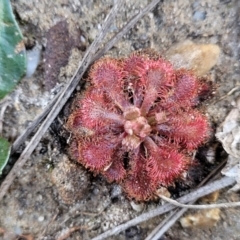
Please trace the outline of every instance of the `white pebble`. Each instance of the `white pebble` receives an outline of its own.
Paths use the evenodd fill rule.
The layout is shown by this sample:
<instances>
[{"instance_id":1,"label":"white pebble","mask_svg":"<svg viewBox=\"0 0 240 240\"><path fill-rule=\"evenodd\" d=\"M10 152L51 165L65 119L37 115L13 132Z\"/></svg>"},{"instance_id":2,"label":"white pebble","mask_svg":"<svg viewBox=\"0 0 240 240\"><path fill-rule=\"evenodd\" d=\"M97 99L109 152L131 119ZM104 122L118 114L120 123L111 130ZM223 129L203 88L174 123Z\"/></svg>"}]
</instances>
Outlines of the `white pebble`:
<instances>
[{"instance_id":1,"label":"white pebble","mask_svg":"<svg viewBox=\"0 0 240 240\"><path fill-rule=\"evenodd\" d=\"M44 221L44 216L39 216L38 219L39 223L40 222Z\"/></svg>"},{"instance_id":2,"label":"white pebble","mask_svg":"<svg viewBox=\"0 0 240 240\"><path fill-rule=\"evenodd\" d=\"M26 77L31 77L34 73L40 61L41 52L42 46L37 43L35 47L32 50L28 51L27 52L27 62Z\"/></svg>"}]
</instances>

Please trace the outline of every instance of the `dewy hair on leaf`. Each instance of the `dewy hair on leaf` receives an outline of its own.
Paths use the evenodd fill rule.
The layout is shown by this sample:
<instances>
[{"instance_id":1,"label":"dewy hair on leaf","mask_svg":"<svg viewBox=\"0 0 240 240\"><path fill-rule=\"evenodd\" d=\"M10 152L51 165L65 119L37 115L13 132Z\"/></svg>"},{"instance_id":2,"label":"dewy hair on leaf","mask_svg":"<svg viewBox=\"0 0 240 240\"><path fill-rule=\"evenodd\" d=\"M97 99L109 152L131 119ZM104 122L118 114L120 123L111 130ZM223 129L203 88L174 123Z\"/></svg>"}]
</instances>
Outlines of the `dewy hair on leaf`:
<instances>
[{"instance_id":1,"label":"dewy hair on leaf","mask_svg":"<svg viewBox=\"0 0 240 240\"><path fill-rule=\"evenodd\" d=\"M175 70L169 61L165 60L151 49L132 53L129 57L117 59L109 57L104 57L93 64L90 70L88 78L90 85L85 92L74 101L71 114L68 119L66 127L73 134L69 150L71 157L96 174L101 174L110 182L116 181L122 186L128 197L140 201L146 201L154 198L156 192L159 187L173 185L176 180L183 177L183 173L187 171L191 163L191 155L198 147L206 142L210 135L211 131L207 117L197 108L204 94L210 91L210 86L201 78L196 77L192 72L184 69Z\"/></svg>"}]
</instances>

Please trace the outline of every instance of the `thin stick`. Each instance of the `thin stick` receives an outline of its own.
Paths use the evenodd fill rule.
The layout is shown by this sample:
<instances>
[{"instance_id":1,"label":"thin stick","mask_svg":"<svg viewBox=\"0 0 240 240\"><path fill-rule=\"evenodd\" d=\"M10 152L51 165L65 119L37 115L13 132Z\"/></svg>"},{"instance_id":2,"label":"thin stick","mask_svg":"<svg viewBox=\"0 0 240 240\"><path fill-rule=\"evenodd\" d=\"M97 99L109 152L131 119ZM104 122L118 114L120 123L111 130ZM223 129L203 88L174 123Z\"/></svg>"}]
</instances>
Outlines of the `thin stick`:
<instances>
[{"instance_id":1,"label":"thin stick","mask_svg":"<svg viewBox=\"0 0 240 240\"><path fill-rule=\"evenodd\" d=\"M109 40L101 50L97 52L97 54L93 57L94 61L100 57L106 52L120 39L132 28L132 26L136 24L136 22L140 20L143 16L154 8L160 1L161 0L154 0L150 3L144 8L127 23L116 35Z\"/></svg>"},{"instance_id":2,"label":"thin stick","mask_svg":"<svg viewBox=\"0 0 240 240\"><path fill-rule=\"evenodd\" d=\"M59 213L59 210L57 210L57 211L54 215L50 221L51 222L48 222L46 226L44 228L41 234L39 234L41 235L37 237L38 240L42 239L44 235L50 226L56 219Z\"/></svg>"},{"instance_id":3,"label":"thin stick","mask_svg":"<svg viewBox=\"0 0 240 240\"><path fill-rule=\"evenodd\" d=\"M116 15L118 10L122 7L123 3L123 0L118 0L120 1L116 1L115 5L113 7L110 12L105 19L103 25L102 24L102 29L97 37L88 49L85 55L86 59L89 54L91 56L90 60L90 64L94 61L100 57L103 55L99 55L98 58L96 59L95 57L98 49L102 40L107 33ZM114 42L112 46L111 47L116 43ZM105 52L105 51L101 53L104 54Z\"/></svg>"},{"instance_id":4,"label":"thin stick","mask_svg":"<svg viewBox=\"0 0 240 240\"><path fill-rule=\"evenodd\" d=\"M153 240L154 236L159 233L159 230L164 228L169 222L170 221L172 220L170 219L178 213L178 210L176 209L174 210L159 224L158 225L147 237L147 238L144 239L147 240Z\"/></svg>"},{"instance_id":5,"label":"thin stick","mask_svg":"<svg viewBox=\"0 0 240 240\"><path fill-rule=\"evenodd\" d=\"M106 210L104 209L98 213L84 212L79 212L79 213L74 215L75 218L77 215L84 215L88 216L93 217L99 216L101 214ZM71 217L72 219L72 216L68 216L64 221L59 224L62 225L67 222ZM81 208L76 208L77 210ZM75 212L77 212L76 210Z\"/></svg>"},{"instance_id":6,"label":"thin stick","mask_svg":"<svg viewBox=\"0 0 240 240\"><path fill-rule=\"evenodd\" d=\"M184 204L180 203L177 201L173 199L171 199L163 195L159 195L159 197L163 199L165 201L179 207L191 209L205 209L222 208L227 208L236 207L240 206L240 202L220 203L216 204L207 204L199 205L193 204L195 205L188 204Z\"/></svg>"},{"instance_id":7,"label":"thin stick","mask_svg":"<svg viewBox=\"0 0 240 240\"><path fill-rule=\"evenodd\" d=\"M148 212L144 213L137 217L112 229L109 230L92 239L93 240L101 240L116 234L132 226L134 226L147 220L162 214L170 211L175 208L177 207L175 206L170 204L166 204L164 205L159 207ZM234 178L224 177L219 180L215 181L188 194L176 200L181 203L186 203L207 195L218 190L232 185L236 182Z\"/></svg>"},{"instance_id":8,"label":"thin stick","mask_svg":"<svg viewBox=\"0 0 240 240\"><path fill-rule=\"evenodd\" d=\"M102 39L101 39L109 28L109 26L112 22L115 16L117 11L120 7L122 3L122 0L119 0L114 6L106 18L103 24L102 31L105 33L100 33L91 45L87 51L82 61L82 64L79 64L78 68L74 75L67 85L66 85L57 101L50 112L45 120L22 153L21 155L3 182L0 188L0 202L4 196L9 188L11 184L18 174L20 169L22 168L40 141L42 137L47 130L62 108L76 87L79 81L89 66L92 60L93 55L94 55L99 44Z\"/></svg>"},{"instance_id":9,"label":"thin stick","mask_svg":"<svg viewBox=\"0 0 240 240\"><path fill-rule=\"evenodd\" d=\"M229 92L218 99L214 102L213 103L213 104L218 102L222 100L231 95L240 88L240 84L236 84L236 86L229 91Z\"/></svg>"},{"instance_id":10,"label":"thin stick","mask_svg":"<svg viewBox=\"0 0 240 240\"><path fill-rule=\"evenodd\" d=\"M60 95L60 93L58 93L52 100L39 116L37 116L34 120L30 125L30 126L26 128L22 134L16 139L12 145L11 152L11 154L15 153L19 148L26 140L29 136L37 127L43 120L53 107Z\"/></svg>"},{"instance_id":11,"label":"thin stick","mask_svg":"<svg viewBox=\"0 0 240 240\"><path fill-rule=\"evenodd\" d=\"M174 211L172 214L167 217L169 217L167 223L163 225L153 238L150 239L152 240L156 240L160 239L163 234L172 226L173 226L177 219L179 219L184 213L186 209L185 208L178 211Z\"/></svg>"}]
</instances>

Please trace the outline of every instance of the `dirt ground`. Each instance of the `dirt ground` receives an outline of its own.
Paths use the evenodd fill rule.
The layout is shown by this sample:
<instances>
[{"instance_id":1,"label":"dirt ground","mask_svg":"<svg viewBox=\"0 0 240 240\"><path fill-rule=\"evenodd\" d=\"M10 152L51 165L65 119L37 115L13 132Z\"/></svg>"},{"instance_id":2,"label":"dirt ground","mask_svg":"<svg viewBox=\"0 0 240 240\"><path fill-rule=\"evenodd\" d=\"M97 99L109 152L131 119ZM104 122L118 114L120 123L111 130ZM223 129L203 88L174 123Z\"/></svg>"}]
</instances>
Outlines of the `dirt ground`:
<instances>
[{"instance_id":1,"label":"dirt ground","mask_svg":"<svg viewBox=\"0 0 240 240\"><path fill-rule=\"evenodd\" d=\"M60 239L69 228L82 226L78 230L73 232L67 239L90 239L111 228L157 206L160 202L151 202L136 206L126 198L117 184L109 184L101 177L92 175L69 160L64 147L64 133L59 132L59 127L65 119L63 112L45 135L23 169L19 169L20 175L13 183L8 193L0 204L0 226L5 232L3 239L19 239L17 235L30 234L36 239ZM36 72L29 78L24 78L14 91L9 97L11 104L4 115L3 135L11 141L15 140L36 116L40 114L61 87L65 83L72 77L87 48L96 37L102 22L111 8L114 1L90 0L68 0L50 1L16 0L11 2L24 36L26 37L27 47L31 48L37 42L42 48L42 57ZM239 95L239 89L221 100L219 99L239 84L240 74L240 46L239 42L240 34L240 5L238 0L189 0L160 1L157 7L138 22L107 54L121 56L142 48L153 48L164 56L168 49L175 44L189 39L195 43L214 44L218 45L221 50L220 58L214 68L210 71L208 76L217 86L216 94L207 107L207 113L215 129L223 122L226 116L235 105ZM240 209L233 209L221 210L220 219L215 225L210 223L204 228L196 227L184 228L177 222L162 239L194 239L212 239L216 240L225 239L235 240L240 239ZM110 28L110 35L114 34L133 16L150 1L145 0L139 1L128 0ZM145 239L158 223L162 221L165 217L157 217L152 220L131 228L110 239ZM52 39L49 33L50 29L60 22L64 22L63 30L56 33L59 38L52 41L52 49L48 48L47 43ZM222 190L218 202L235 201L240 201L239 195ZM1 180L1 182L13 164L21 150L10 161ZM47 66L44 61L49 61L48 65L55 66L50 71L54 76L46 73ZM63 46L65 50L64 54L57 55ZM64 41L70 44L61 45ZM68 62L60 61L67 58ZM56 60L59 65L53 65ZM186 213L193 214L194 210ZM64 65L60 70L55 70ZM55 83L55 87L49 90Z\"/></svg>"}]
</instances>

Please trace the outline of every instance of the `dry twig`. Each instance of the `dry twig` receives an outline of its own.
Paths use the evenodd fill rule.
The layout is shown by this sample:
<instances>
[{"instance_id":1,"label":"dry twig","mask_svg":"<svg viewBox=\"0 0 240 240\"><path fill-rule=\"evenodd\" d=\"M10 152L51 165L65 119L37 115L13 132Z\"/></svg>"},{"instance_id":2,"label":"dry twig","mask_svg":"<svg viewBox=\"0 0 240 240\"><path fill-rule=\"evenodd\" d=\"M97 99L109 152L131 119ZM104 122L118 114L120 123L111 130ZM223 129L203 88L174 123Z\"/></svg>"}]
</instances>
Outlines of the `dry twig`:
<instances>
[{"instance_id":1,"label":"dry twig","mask_svg":"<svg viewBox=\"0 0 240 240\"><path fill-rule=\"evenodd\" d=\"M160 224L158 224L156 228L149 234L145 240L152 240L156 238L156 235L158 235L160 231L164 229L164 233L166 231L169 229L166 230L166 227L168 227L169 223L173 224L175 223L175 221L172 223L172 219L179 211L176 209L174 210L166 217L165 218ZM171 224L170 228L172 226Z\"/></svg>"},{"instance_id":2,"label":"dry twig","mask_svg":"<svg viewBox=\"0 0 240 240\"><path fill-rule=\"evenodd\" d=\"M42 239L42 236L44 236L46 231L47 231L49 227L56 219L59 213L59 210L57 210L57 211L52 218L48 224L47 222L47 224L44 228L41 234L39 234L41 235L36 238L38 239Z\"/></svg>"},{"instance_id":3,"label":"dry twig","mask_svg":"<svg viewBox=\"0 0 240 240\"><path fill-rule=\"evenodd\" d=\"M95 217L100 215L106 210L104 209L98 213L94 213L81 211L77 214L74 215L75 218L77 215L85 215L91 217ZM67 222L71 217L72 219L72 216L68 216L65 220L64 218L64 221L59 224L62 225Z\"/></svg>"},{"instance_id":4,"label":"dry twig","mask_svg":"<svg viewBox=\"0 0 240 240\"><path fill-rule=\"evenodd\" d=\"M231 95L236 91L240 89L240 84L236 84L236 86L229 91L229 92L218 99L214 102L212 103L214 104L222 100Z\"/></svg>"},{"instance_id":5,"label":"dry twig","mask_svg":"<svg viewBox=\"0 0 240 240\"><path fill-rule=\"evenodd\" d=\"M12 145L11 152L11 154L15 153L19 148L26 140L33 131L36 130L37 126L41 123L50 111L56 102L60 95L60 93L56 95L44 110L40 115L36 117L32 123L31 123L29 127L27 127L21 135L16 139Z\"/></svg>"},{"instance_id":6,"label":"dry twig","mask_svg":"<svg viewBox=\"0 0 240 240\"><path fill-rule=\"evenodd\" d=\"M65 233L56 239L59 240L64 240L68 238L68 236L69 238L71 234L76 231L85 229L85 230L89 229L85 226L73 226L75 227L68 228Z\"/></svg>"},{"instance_id":7,"label":"dry twig","mask_svg":"<svg viewBox=\"0 0 240 240\"><path fill-rule=\"evenodd\" d=\"M108 41L102 49L98 51L96 55L93 57L93 61L97 60L99 58L106 52L130 30L136 23L138 21L147 13L153 9L160 1L161 0L154 0L148 4L144 9L140 10L140 12L133 17L119 32Z\"/></svg>"},{"instance_id":8,"label":"dry twig","mask_svg":"<svg viewBox=\"0 0 240 240\"><path fill-rule=\"evenodd\" d=\"M163 223L160 224L158 231L154 232L154 233L153 237L149 236L147 237L152 237L144 240L157 240L161 238L161 236L163 236L165 232L167 232L169 228L173 226L177 219L179 219L184 213L186 209L185 208L178 211L179 210L175 210L168 216L166 222L164 219Z\"/></svg>"},{"instance_id":9,"label":"dry twig","mask_svg":"<svg viewBox=\"0 0 240 240\"><path fill-rule=\"evenodd\" d=\"M165 201L179 207L191 209L205 209L222 208L227 208L236 207L240 206L240 202L220 203L216 204L207 204L199 205L193 204L195 205L187 204L183 204L173 199L171 199L165 196L161 195L158 196L163 199Z\"/></svg>"},{"instance_id":10,"label":"dry twig","mask_svg":"<svg viewBox=\"0 0 240 240\"><path fill-rule=\"evenodd\" d=\"M101 240L114 235L131 227L155 217L167 212L171 211L173 209L177 207L175 206L170 204L166 204L164 205L159 207L148 212L144 213L137 217L112 229L107 231L92 239L93 240ZM190 193L184 196L177 199L178 202L183 203L194 201L199 198L207 195L218 190L232 185L236 182L234 178L224 177L219 180L213 182L205 186L193 191Z\"/></svg>"}]
</instances>

